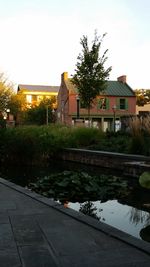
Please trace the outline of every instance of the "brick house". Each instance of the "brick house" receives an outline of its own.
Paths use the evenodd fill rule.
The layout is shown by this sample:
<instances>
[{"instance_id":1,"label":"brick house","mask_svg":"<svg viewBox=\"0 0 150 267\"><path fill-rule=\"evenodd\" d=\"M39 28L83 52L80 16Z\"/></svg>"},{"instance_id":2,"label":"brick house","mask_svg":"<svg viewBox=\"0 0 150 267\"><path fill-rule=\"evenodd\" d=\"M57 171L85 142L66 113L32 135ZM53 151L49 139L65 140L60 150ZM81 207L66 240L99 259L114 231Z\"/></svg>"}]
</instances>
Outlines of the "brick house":
<instances>
[{"instance_id":1,"label":"brick house","mask_svg":"<svg viewBox=\"0 0 150 267\"><path fill-rule=\"evenodd\" d=\"M28 107L36 105L38 105L42 99L43 100L44 98L48 98L55 97L56 99L56 106L57 104L57 97L59 89L59 86L49 86L37 85L33 85L19 84L18 87L17 94L23 94L25 97L26 102L27 106Z\"/></svg>"},{"instance_id":2,"label":"brick house","mask_svg":"<svg viewBox=\"0 0 150 267\"><path fill-rule=\"evenodd\" d=\"M90 111L90 120L93 126L100 127L103 131L117 129L117 127L120 127L120 121L122 116L132 116L136 114L136 97L134 92L131 88L126 82L126 76L125 75L118 77L117 81L108 80L105 92L100 95L96 98L92 107ZM68 73L64 72L61 76L61 83L60 88L58 94L58 109L57 107L58 122L60 122L69 125L73 125L80 119L84 124L84 125L88 124L88 110L84 108L77 98L78 94L77 89L72 83L70 78L68 78Z\"/></svg>"}]
</instances>

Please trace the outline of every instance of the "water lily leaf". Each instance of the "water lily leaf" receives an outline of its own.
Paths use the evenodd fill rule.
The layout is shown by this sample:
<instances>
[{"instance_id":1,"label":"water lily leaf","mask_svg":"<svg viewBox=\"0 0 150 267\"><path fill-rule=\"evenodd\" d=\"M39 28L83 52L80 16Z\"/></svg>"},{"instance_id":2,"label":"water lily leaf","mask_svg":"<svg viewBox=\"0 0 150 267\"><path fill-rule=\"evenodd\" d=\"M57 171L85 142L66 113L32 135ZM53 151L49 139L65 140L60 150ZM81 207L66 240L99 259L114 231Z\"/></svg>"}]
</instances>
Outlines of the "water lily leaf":
<instances>
[{"instance_id":1,"label":"water lily leaf","mask_svg":"<svg viewBox=\"0 0 150 267\"><path fill-rule=\"evenodd\" d=\"M54 190L50 189L48 192L49 195L54 195L55 194Z\"/></svg>"},{"instance_id":2,"label":"water lily leaf","mask_svg":"<svg viewBox=\"0 0 150 267\"><path fill-rule=\"evenodd\" d=\"M145 188L150 189L150 172L143 172L140 177L139 180L140 185Z\"/></svg>"},{"instance_id":3,"label":"water lily leaf","mask_svg":"<svg viewBox=\"0 0 150 267\"><path fill-rule=\"evenodd\" d=\"M42 195L46 197L48 197L48 192L43 192Z\"/></svg>"},{"instance_id":4,"label":"water lily leaf","mask_svg":"<svg viewBox=\"0 0 150 267\"><path fill-rule=\"evenodd\" d=\"M55 186L56 185L62 187L67 187L69 183L69 181L68 180L64 180L60 182L56 182Z\"/></svg>"}]
</instances>

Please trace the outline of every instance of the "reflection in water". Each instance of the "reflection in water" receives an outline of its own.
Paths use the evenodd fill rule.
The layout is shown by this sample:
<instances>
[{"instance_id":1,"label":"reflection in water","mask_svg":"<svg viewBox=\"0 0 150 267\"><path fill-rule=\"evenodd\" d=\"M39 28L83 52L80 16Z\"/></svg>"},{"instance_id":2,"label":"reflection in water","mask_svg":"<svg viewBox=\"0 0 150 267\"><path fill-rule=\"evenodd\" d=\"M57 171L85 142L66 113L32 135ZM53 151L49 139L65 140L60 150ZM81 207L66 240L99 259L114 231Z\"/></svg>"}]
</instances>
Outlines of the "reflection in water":
<instances>
[{"instance_id":1,"label":"reflection in water","mask_svg":"<svg viewBox=\"0 0 150 267\"><path fill-rule=\"evenodd\" d=\"M132 207L130 210L130 219L129 217L130 222L131 222L136 225L138 225L140 223L144 224L144 228L141 229L139 233L140 237L145 241L150 242L150 214Z\"/></svg>"},{"instance_id":2,"label":"reflection in water","mask_svg":"<svg viewBox=\"0 0 150 267\"><path fill-rule=\"evenodd\" d=\"M86 202L82 204L80 204L80 208L79 211L85 214L95 218L95 219L100 220L101 217L97 215L97 207L94 206L93 202L89 201Z\"/></svg>"},{"instance_id":3,"label":"reflection in water","mask_svg":"<svg viewBox=\"0 0 150 267\"><path fill-rule=\"evenodd\" d=\"M88 191L88 197L89 201L82 204L76 203L66 202L71 199L64 199L67 201L64 203L65 207L70 207L78 211L81 211L96 218L97 219L103 221L108 224L132 235L133 236L137 237L149 242L150 230L150 196L149 191L145 191L134 182L133 181L133 185L130 180L132 191L129 187L127 190L127 195L122 194L120 193L118 198L119 186L115 192L113 191L111 182L110 181L111 189L108 185L106 193L104 189L101 196L100 194L98 198L93 197L99 201L92 202L93 199ZM55 161L49 166L38 167L30 166L26 166L19 168L14 169L14 166L5 168L5 167L1 165L0 172L1 177L5 178L20 185L25 186L29 184L30 182L34 182L43 177L66 170L76 170L87 171L89 174L94 175L101 173L101 174L105 173L99 168L92 167L89 172L88 166L82 165L78 166L77 164L72 165L71 163L62 164L62 162ZM63 185L60 193L64 193L66 189ZM70 192L70 185L69 180L67 180L69 191L69 196ZM81 190L82 195L82 199L87 199L83 194L83 190ZM77 193L76 192L74 185L73 186L73 192ZM110 169L107 173L110 174ZM106 202L101 203L102 200ZM78 201L82 201L80 198Z\"/></svg>"},{"instance_id":4,"label":"reflection in water","mask_svg":"<svg viewBox=\"0 0 150 267\"><path fill-rule=\"evenodd\" d=\"M150 242L150 225L146 226L145 228L141 229L140 233L140 237L145 241Z\"/></svg>"},{"instance_id":5,"label":"reflection in water","mask_svg":"<svg viewBox=\"0 0 150 267\"><path fill-rule=\"evenodd\" d=\"M146 227L150 222L150 213L143 211L137 209L127 205L123 205L117 202L119 201L115 200L112 200L103 203L99 201L91 202L86 202L82 204L78 203L73 203L69 202L68 207L71 208L75 209L75 210L84 212L84 213L97 218L98 220L105 221L105 223L129 234L140 239L142 239L148 242L150 242L148 237L150 228L147 229ZM145 232L146 232L147 238L144 237L142 230L146 228Z\"/></svg>"},{"instance_id":6,"label":"reflection in water","mask_svg":"<svg viewBox=\"0 0 150 267\"><path fill-rule=\"evenodd\" d=\"M131 222L136 225L140 222L140 223L144 223L148 225L150 222L150 214L145 212L141 210L139 210L133 207L131 207L131 209L129 211L130 219L129 217L130 222Z\"/></svg>"}]
</instances>

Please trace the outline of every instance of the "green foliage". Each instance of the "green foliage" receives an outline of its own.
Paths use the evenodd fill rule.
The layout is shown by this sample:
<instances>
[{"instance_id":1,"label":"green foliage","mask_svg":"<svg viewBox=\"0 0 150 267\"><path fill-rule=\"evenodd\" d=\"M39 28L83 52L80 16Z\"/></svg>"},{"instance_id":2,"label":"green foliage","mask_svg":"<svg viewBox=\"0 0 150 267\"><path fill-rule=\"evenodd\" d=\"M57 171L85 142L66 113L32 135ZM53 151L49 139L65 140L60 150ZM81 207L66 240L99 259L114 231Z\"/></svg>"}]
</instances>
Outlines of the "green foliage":
<instances>
[{"instance_id":1,"label":"green foliage","mask_svg":"<svg viewBox=\"0 0 150 267\"><path fill-rule=\"evenodd\" d=\"M140 185L145 188L148 189L150 189L150 172L145 172L141 174L139 180Z\"/></svg>"},{"instance_id":2,"label":"green foliage","mask_svg":"<svg viewBox=\"0 0 150 267\"><path fill-rule=\"evenodd\" d=\"M13 93L13 87L11 83L9 82L8 81L6 77L5 79L4 73L0 73L0 112L4 112L8 107L8 104L10 100L11 96Z\"/></svg>"},{"instance_id":3,"label":"green foliage","mask_svg":"<svg viewBox=\"0 0 150 267\"><path fill-rule=\"evenodd\" d=\"M122 195L127 195L127 188L128 186L126 182L122 182L120 178L115 176L109 175L90 176L89 174L84 172L65 171L60 173L50 175L38 180L38 181L29 185L31 189L45 196L54 198L55 200L59 200L63 203L67 201L76 202L83 202L91 200L92 201L100 199L101 201L105 201L108 199L112 199L117 196L119 197Z\"/></svg>"},{"instance_id":4,"label":"green foliage","mask_svg":"<svg viewBox=\"0 0 150 267\"><path fill-rule=\"evenodd\" d=\"M131 136L129 146L129 153L140 154L149 156L150 154L150 121L149 116L143 117L136 116L132 118L130 118L129 123L129 132Z\"/></svg>"},{"instance_id":5,"label":"green foliage","mask_svg":"<svg viewBox=\"0 0 150 267\"><path fill-rule=\"evenodd\" d=\"M13 128L8 128L4 130L0 129L0 157L1 161L8 161L22 163L33 163L43 159L44 160L49 158L62 149L66 147L74 147L81 146L82 142L82 137L80 143L80 137L77 133L77 137L76 135L77 129L59 125L51 125L49 126L25 126Z\"/></svg>"},{"instance_id":6,"label":"green foliage","mask_svg":"<svg viewBox=\"0 0 150 267\"><path fill-rule=\"evenodd\" d=\"M131 136L130 137L127 133L119 132L106 132L105 134L104 132L100 139L94 144L88 147L93 150L98 150L114 152L123 153L129 153L129 148L130 144Z\"/></svg>"},{"instance_id":7,"label":"green foliage","mask_svg":"<svg viewBox=\"0 0 150 267\"><path fill-rule=\"evenodd\" d=\"M0 162L25 163L30 164L49 160L51 158L60 153L62 149L67 148L80 148L124 153L144 154L149 155L150 153L149 146L150 148L150 137L145 136L142 141L138 135L138 139L134 136L124 133L102 133L99 129L93 128L84 128L70 127L54 124L47 126L25 126L13 128L0 128Z\"/></svg>"},{"instance_id":8,"label":"green foliage","mask_svg":"<svg viewBox=\"0 0 150 267\"><path fill-rule=\"evenodd\" d=\"M52 110L53 110L53 104L54 104L56 100L55 98L50 98L52 99L45 99L42 101L41 101L39 105L31 107L31 108L26 111L25 119L24 120L24 124L28 124L43 125L47 123L54 122L54 118Z\"/></svg>"},{"instance_id":9,"label":"green foliage","mask_svg":"<svg viewBox=\"0 0 150 267\"><path fill-rule=\"evenodd\" d=\"M70 141L70 145L74 147L81 148L85 148L92 147L92 145L97 144L98 144L103 137L104 137L104 133L102 131L95 128L90 128L81 127L77 128L72 128L71 130Z\"/></svg>"},{"instance_id":10,"label":"green foliage","mask_svg":"<svg viewBox=\"0 0 150 267\"><path fill-rule=\"evenodd\" d=\"M108 50L105 50L105 51L101 57L99 56L102 43L103 39L104 38L106 34L104 34L100 39L95 32L95 36L91 49L89 47L88 40L87 36L83 36L83 37L80 41L81 46L82 44L83 51L82 49L82 54L79 54L78 59L76 66L75 74L73 75L72 82L76 87L81 98L81 100L84 106L89 110L90 110L92 104L94 99L100 94L100 92L104 91L106 83L106 80L109 76L110 70L111 72L111 67L105 70L104 65L107 59L106 55Z\"/></svg>"},{"instance_id":11,"label":"green foliage","mask_svg":"<svg viewBox=\"0 0 150 267\"><path fill-rule=\"evenodd\" d=\"M97 214L97 209L91 201L88 201L80 205L80 207L79 211L85 214L95 218L95 219L100 220L100 218Z\"/></svg>"},{"instance_id":12,"label":"green foliage","mask_svg":"<svg viewBox=\"0 0 150 267\"><path fill-rule=\"evenodd\" d=\"M139 106L144 106L146 104L150 103L150 90L138 89L135 90L136 98L136 104Z\"/></svg>"},{"instance_id":13,"label":"green foliage","mask_svg":"<svg viewBox=\"0 0 150 267\"><path fill-rule=\"evenodd\" d=\"M147 150L144 138L142 137L144 136L133 136L130 141L129 146L129 153L134 154L145 155L147 154L146 151Z\"/></svg>"},{"instance_id":14,"label":"green foliage","mask_svg":"<svg viewBox=\"0 0 150 267\"><path fill-rule=\"evenodd\" d=\"M25 106L25 96L21 94L15 94L13 93L10 98L8 105L10 109L12 115L13 114L16 118L18 114L19 113L23 112L21 111L24 110Z\"/></svg>"},{"instance_id":15,"label":"green foliage","mask_svg":"<svg viewBox=\"0 0 150 267\"><path fill-rule=\"evenodd\" d=\"M2 144L0 148L0 152L1 160L21 163L25 163L30 164L36 161L46 158L54 151L53 148L55 145L53 135L50 130L49 127L45 127L29 126L28 127L24 127L10 128L6 129L2 137Z\"/></svg>"},{"instance_id":16,"label":"green foliage","mask_svg":"<svg viewBox=\"0 0 150 267\"><path fill-rule=\"evenodd\" d=\"M24 123L30 124L41 125L46 124L46 107L36 106L32 108L27 110L26 113L26 115Z\"/></svg>"}]
</instances>

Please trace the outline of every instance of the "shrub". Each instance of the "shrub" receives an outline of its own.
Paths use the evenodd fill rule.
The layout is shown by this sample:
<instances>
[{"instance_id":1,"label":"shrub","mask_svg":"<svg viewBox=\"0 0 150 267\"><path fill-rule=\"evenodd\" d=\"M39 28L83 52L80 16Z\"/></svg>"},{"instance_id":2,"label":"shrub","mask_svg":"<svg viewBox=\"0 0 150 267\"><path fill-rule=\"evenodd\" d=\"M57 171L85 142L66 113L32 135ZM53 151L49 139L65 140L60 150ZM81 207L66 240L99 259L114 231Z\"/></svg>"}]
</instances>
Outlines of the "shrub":
<instances>
[{"instance_id":1,"label":"shrub","mask_svg":"<svg viewBox=\"0 0 150 267\"><path fill-rule=\"evenodd\" d=\"M148 155L150 154L149 148L150 146L150 136L142 131L137 130L133 131L134 135L119 132L115 133L106 133L102 132L98 129L94 128L83 128L69 127L62 125L56 125L42 126L27 126L12 128L0 129L0 156L1 162L9 162L28 163L28 164L45 161L45 160L49 159L60 152L62 149L70 147L109 151L115 152L126 153L132 153Z\"/></svg>"},{"instance_id":2,"label":"shrub","mask_svg":"<svg viewBox=\"0 0 150 267\"><path fill-rule=\"evenodd\" d=\"M129 147L129 153L132 153L145 155L149 156L150 154L149 146L150 142L150 120L149 116L145 117L134 117L130 119L129 123L130 133L132 137L131 140Z\"/></svg>"},{"instance_id":3,"label":"shrub","mask_svg":"<svg viewBox=\"0 0 150 267\"><path fill-rule=\"evenodd\" d=\"M105 134L100 131L101 130L94 128L90 128L80 127L78 128L72 128L72 132L71 130L72 135L70 137L70 143L72 143L72 146L76 147L80 147L87 148L95 144L98 144Z\"/></svg>"}]
</instances>

